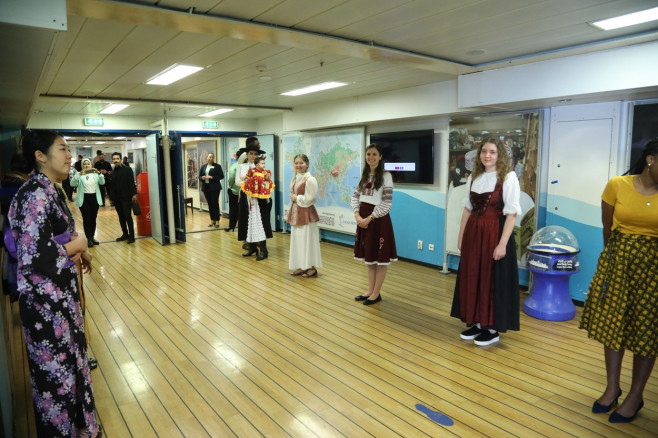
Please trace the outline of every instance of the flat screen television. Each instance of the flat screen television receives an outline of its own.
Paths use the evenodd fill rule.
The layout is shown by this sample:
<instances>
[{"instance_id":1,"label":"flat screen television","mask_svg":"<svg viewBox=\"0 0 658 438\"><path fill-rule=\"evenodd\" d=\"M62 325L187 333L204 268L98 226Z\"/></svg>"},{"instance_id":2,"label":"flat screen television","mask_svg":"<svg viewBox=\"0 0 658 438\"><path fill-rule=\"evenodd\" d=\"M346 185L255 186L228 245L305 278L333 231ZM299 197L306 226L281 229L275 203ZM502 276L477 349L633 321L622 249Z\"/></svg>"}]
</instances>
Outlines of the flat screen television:
<instances>
[{"instance_id":1,"label":"flat screen television","mask_svg":"<svg viewBox=\"0 0 658 438\"><path fill-rule=\"evenodd\" d=\"M433 148L434 130L417 130L415 131L407 131L370 134L370 143L377 143L382 149L384 169L391 173L394 183L429 184L433 184L434 169Z\"/></svg>"}]
</instances>

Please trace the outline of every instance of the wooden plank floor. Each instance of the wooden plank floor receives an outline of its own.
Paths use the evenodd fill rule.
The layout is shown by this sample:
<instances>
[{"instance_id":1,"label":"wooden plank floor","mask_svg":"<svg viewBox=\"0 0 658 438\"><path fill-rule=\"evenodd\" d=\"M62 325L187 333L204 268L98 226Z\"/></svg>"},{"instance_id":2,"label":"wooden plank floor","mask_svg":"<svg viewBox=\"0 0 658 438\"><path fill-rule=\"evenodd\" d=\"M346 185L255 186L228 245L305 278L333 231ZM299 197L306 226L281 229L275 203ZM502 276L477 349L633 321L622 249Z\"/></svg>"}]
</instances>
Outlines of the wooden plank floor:
<instances>
[{"instance_id":1,"label":"wooden plank floor","mask_svg":"<svg viewBox=\"0 0 658 438\"><path fill-rule=\"evenodd\" d=\"M658 378L655 372L646 389L644 409L631 425L608 424L606 415L591 414L591 404L604 390L605 374L601 346L576 327L581 314L568 323L543 321L521 314L522 331L503 335L500 344L481 348L459 338L463 325L448 316L455 276L440 274L437 269L401 261L392 265L382 292L383 302L368 308L353 300L367 285L365 265L352 260L350 247L322 243L323 266L317 278L304 279L287 275L289 235L277 233L268 241L269 259L244 258L236 234L217 230L188 234L188 243L162 247L151 238L140 239L134 244L110 242L92 248L94 272L85 278L91 353L99 360L99 368L92 372L98 412L108 437L346 436L350 437L375 436L434 437L443 436L658 437ZM117 216L107 206L99 216L98 240L109 241L118 235L111 227ZM29 397L19 393L19 436L35 436L29 425ZM416 409L417 403L441 412L454 421L452 426L441 426ZM207 229L208 214L196 211L187 217L189 230ZM628 392L631 372L629 356L622 371L623 391Z\"/></svg>"}]
</instances>

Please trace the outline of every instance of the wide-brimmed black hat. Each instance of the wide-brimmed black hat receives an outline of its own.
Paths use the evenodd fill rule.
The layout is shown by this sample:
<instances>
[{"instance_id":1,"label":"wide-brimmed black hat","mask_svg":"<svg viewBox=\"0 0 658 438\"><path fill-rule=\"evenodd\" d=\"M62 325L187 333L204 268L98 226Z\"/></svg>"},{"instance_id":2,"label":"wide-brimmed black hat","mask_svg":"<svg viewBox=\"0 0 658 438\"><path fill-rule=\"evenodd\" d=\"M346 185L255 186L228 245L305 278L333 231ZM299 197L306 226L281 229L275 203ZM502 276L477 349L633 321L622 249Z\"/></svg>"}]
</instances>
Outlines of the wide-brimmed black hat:
<instances>
[{"instance_id":1,"label":"wide-brimmed black hat","mask_svg":"<svg viewBox=\"0 0 658 438\"><path fill-rule=\"evenodd\" d=\"M238 150L236 154L236 158L239 158L243 153L251 151L256 151L258 155L262 155L266 154L266 152L258 148L260 147L255 145L250 145L245 147Z\"/></svg>"}]
</instances>

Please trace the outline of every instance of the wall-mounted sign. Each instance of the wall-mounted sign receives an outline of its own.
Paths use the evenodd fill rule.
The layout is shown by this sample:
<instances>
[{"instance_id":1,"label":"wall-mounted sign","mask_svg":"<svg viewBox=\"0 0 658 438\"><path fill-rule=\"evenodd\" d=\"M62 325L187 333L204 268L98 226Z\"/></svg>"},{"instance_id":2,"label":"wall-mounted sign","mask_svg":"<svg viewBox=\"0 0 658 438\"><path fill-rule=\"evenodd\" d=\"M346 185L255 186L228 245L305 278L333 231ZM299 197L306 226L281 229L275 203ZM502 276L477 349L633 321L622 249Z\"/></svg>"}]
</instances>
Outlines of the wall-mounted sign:
<instances>
[{"instance_id":1,"label":"wall-mounted sign","mask_svg":"<svg viewBox=\"0 0 658 438\"><path fill-rule=\"evenodd\" d=\"M203 121L203 129L216 129L220 126L219 125L218 121Z\"/></svg>"},{"instance_id":2,"label":"wall-mounted sign","mask_svg":"<svg viewBox=\"0 0 658 438\"><path fill-rule=\"evenodd\" d=\"M83 120L85 126L103 126L104 122L103 118L93 117L85 117Z\"/></svg>"}]
</instances>

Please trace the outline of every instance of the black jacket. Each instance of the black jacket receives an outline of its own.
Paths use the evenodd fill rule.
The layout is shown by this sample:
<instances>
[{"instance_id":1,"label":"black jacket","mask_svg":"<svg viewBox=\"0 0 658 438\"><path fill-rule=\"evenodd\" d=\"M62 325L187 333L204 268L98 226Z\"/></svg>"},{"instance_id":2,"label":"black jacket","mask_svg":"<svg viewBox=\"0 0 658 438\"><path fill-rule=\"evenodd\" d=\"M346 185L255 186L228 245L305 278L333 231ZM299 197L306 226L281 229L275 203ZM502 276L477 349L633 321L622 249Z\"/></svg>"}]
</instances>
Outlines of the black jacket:
<instances>
[{"instance_id":1,"label":"black jacket","mask_svg":"<svg viewBox=\"0 0 658 438\"><path fill-rule=\"evenodd\" d=\"M129 201L136 193L136 186L133 171L131 168L122 165L118 167L115 167L112 173L111 198L114 201Z\"/></svg>"},{"instance_id":2,"label":"black jacket","mask_svg":"<svg viewBox=\"0 0 658 438\"><path fill-rule=\"evenodd\" d=\"M221 191L222 186L220 181L224 178L224 174L221 165L217 163L213 163L212 167L209 172L209 176L213 178L207 181L202 179L206 174L206 169L208 165L206 164L201 167L199 174L200 188L204 191Z\"/></svg>"}]
</instances>

